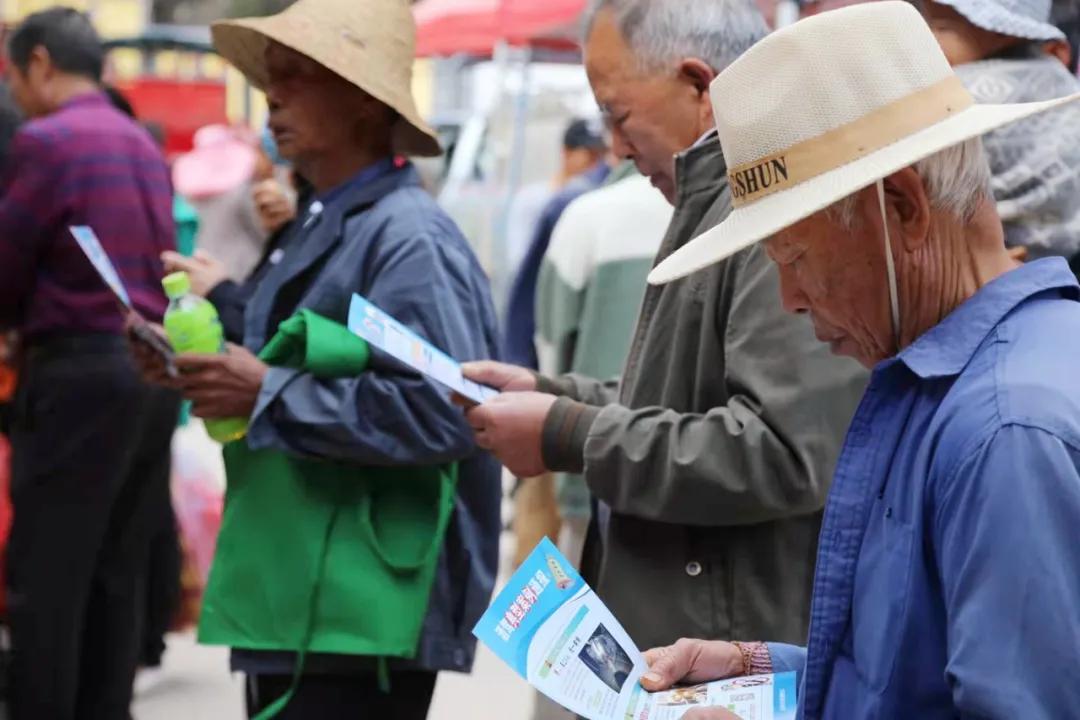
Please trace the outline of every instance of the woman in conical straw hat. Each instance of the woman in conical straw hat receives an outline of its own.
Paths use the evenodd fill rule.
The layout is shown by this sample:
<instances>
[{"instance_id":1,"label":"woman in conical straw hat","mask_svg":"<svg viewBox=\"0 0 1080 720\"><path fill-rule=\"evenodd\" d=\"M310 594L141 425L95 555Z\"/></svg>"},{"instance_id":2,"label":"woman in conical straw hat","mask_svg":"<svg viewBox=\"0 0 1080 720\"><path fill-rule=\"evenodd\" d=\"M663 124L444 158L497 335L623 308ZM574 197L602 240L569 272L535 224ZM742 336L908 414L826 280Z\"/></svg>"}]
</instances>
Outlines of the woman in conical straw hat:
<instances>
[{"instance_id":1,"label":"woman in conical straw hat","mask_svg":"<svg viewBox=\"0 0 1080 720\"><path fill-rule=\"evenodd\" d=\"M1080 706L1080 684L1060 677L1075 667L1080 634L1080 372L1080 288L1062 258L1042 259L1019 267L1006 253L1001 222L989 193L989 172L978 137L989 130L1076 100L1077 96L1027 105L976 105L957 79L920 14L906 2L883 2L854 6L804 20L762 40L718 77L711 88L735 206L730 217L656 267L650 281L666 283L761 240L779 270L783 306L811 320L820 340L875 370L839 459L820 537L808 646L688 641L650 652L646 688L756 672L799 671L799 717L832 719L1067 718ZM720 709L685 716L697 720L733 717Z\"/></svg>"},{"instance_id":2,"label":"woman in conical straw hat","mask_svg":"<svg viewBox=\"0 0 1080 720\"><path fill-rule=\"evenodd\" d=\"M470 671L476 645L470 631L486 607L497 571L501 474L496 462L475 450L469 427L442 387L402 368L374 349L368 356L345 327L355 293L452 356L467 360L494 357L497 329L486 276L458 228L423 189L407 155L438 155L439 143L418 112L410 91L415 28L406 0L300 0L276 16L220 22L213 26L214 47L268 96L269 125L281 153L313 188L314 197L286 230L280 249L269 256L246 310L243 343L220 355L178 357L182 388L200 417L249 417L247 439L226 447L229 494L200 626L200 641L233 647L233 668L248 674L249 708L254 717L293 719L426 718L438 670ZM283 353L303 337L304 351Z\"/></svg>"}]
</instances>

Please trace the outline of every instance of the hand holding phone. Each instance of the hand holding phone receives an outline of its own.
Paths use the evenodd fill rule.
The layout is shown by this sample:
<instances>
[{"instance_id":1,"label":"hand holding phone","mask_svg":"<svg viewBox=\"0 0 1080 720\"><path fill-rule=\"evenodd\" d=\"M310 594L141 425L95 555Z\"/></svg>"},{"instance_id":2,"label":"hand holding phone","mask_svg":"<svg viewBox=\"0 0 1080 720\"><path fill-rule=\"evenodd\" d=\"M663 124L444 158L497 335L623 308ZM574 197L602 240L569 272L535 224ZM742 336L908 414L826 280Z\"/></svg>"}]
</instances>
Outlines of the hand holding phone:
<instances>
[{"instance_id":1,"label":"hand holding phone","mask_svg":"<svg viewBox=\"0 0 1080 720\"><path fill-rule=\"evenodd\" d=\"M136 311L131 311L128 315L126 323L127 334L137 366L145 382L170 386L179 375L175 365L175 353L162 329L145 320Z\"/></svg>"}]
</instances>

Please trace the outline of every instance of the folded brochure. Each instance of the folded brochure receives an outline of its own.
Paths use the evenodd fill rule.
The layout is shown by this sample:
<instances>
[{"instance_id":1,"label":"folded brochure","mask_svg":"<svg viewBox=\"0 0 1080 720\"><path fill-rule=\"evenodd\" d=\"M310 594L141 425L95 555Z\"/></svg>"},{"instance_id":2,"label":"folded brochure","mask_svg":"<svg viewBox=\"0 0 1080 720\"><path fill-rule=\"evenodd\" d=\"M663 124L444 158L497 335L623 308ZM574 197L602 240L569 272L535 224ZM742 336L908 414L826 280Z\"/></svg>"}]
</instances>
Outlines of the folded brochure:
<instances>
[{"instance_id":1,"label":"folded brochure","mask_svg":"<svg viewBox=\"0 0 1080 720\"><path fill-rule=\"evenodd\" d=\"M361 296L354 294L350 307L348 326L350 331L407 366L434 380L475 403L481 404L497 395L498 391L466 379L458 362Z\"/></svg>"},{"instance_id":2,"label":"folded brochure","mask_svg":"<svg viewBox=\"0 0 1080 720\"><path fill-rule=\"evenodd\" d=\"M176 377L177 372L174 364L174 353L169 343L154 331L135 309L129 295L114 266L93 229L87 226L70 226L69 231L95 270L112 293L120 309L130 317L130 333L164 358L168 375Z\"/></svg>"},{"instance_id":3,"label":"folded brochure","mask_svg":"<svg viewBox=\"0 0 1080 720\"><path fill-rule=\"evenodd\" d=\"M544 695L586 720L675 720L696 707L723 707L745 720L789 720L796 716L796 673L740 677L649 693L638 682L648 668L640 651L608 609L552 543L545 538L520 567L473 630L476 637Z\"/></svg>"},{"instance_id":4,"label":"folded brochure","mask_svg":"<svg viewBox=\"0 0 1080 720\"><path fill-rule=\"evenodd\" d=\"M89 226L73 226L68 229L92 265L120 304L130 310L132 306L130 298L113 264L107 255L96 234Z\"/></svg>"}]
</instances>

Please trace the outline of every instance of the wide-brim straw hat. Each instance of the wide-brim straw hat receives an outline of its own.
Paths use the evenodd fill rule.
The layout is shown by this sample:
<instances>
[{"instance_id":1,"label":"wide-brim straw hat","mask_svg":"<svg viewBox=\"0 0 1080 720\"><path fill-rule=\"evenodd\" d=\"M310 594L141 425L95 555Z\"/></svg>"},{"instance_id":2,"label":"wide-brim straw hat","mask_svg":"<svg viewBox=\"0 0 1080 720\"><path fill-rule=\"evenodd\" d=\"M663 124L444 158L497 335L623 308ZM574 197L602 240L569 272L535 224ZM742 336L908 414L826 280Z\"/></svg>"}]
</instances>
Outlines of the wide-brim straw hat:
<instances>
[{"instance_id":1,"label":"wide-brim straw hat","mask_svg":"<svg viewBox=\"0 0 1080 720\"><path fill-rule=\"evenodd\" d=\"M719 137L727 164L733 212L720 224L677 250L650 273L649 283L663 284L700 270L778 232L856 192L939 151L1026 117L1077 100L1080 94L1042 102L1001 105L976 104L949 65L932 33L918 11L907 2L891 0L851 6L808 18L768 35L716 77L710 89Z\"/></svg>"},{"instance_id":2,"label":"wide-brim straw hat","mask_svg":"<svg viewBox=\"0 0 1080 720\"><path fill-rule=\"evenodd\" d=\"M404 0L299 0L283 12L272 16L220 21L212 25L213 44L218 53L238 69L256 88L265 89L268 82L265 54L268 44L273 40L314 60L396 111L401 117L394 129L394 151L403 155L434 156L442 154L437 136L421 117L412 94L412 71L415 53L415 25L409 4Z\"/></svg>"},{"instance_id":3,"label":"wide-brim straw hat","mask_svg":"<svg viewBox=\"0 0 1080 720\"><path fill-rule=\"evenodd\" d=\"M1066 36L1060 29L1050 23L1051 11L1051 0L932 0L940 4L950 6L971 23L979 28L1011 37L1040 41L1065 40Z\"/></svg>"}]
</instances>

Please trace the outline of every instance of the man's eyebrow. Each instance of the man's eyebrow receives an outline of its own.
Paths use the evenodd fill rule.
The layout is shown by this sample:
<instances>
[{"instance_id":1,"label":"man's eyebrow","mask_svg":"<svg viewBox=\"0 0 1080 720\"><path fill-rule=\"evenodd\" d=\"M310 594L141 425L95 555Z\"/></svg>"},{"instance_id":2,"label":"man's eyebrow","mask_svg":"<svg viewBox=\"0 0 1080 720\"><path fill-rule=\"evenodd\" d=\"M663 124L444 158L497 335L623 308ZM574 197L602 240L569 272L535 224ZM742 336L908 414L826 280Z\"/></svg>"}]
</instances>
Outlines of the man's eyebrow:
<instances>
[{"instance_id":1,"label":"man's eyebrow","mask_svg":"<svg viewBox=\"0 0 1080 720\"><path fill-rule=\"evenodd\" d=\"M780 239L778 235L774 235L762 240L762 245L767 255L771 258L777 261L781 261L798 253L799 249L790 242Z\"/></svg>"}]
</instances>

